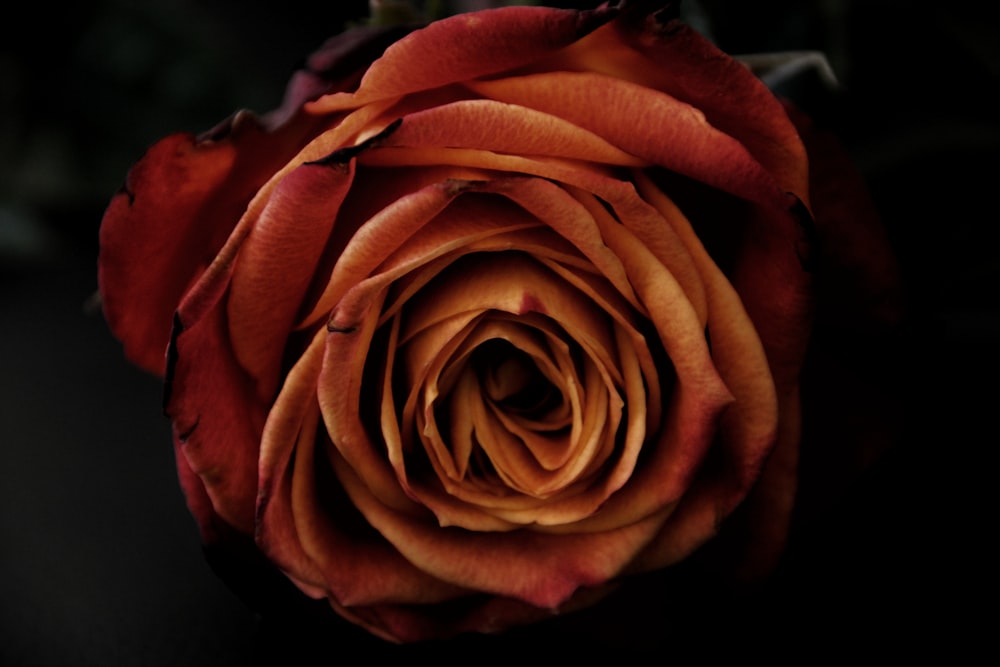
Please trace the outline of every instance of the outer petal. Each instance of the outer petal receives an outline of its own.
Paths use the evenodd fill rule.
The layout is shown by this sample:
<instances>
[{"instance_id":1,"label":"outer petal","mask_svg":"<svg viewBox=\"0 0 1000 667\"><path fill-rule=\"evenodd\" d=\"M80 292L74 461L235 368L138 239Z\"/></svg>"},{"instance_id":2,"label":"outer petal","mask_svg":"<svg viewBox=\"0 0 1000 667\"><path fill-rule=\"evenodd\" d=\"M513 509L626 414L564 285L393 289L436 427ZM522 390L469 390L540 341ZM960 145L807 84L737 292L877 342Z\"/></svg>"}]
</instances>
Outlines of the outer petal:
<instances>
[{"instance_id":1,"label":"outer petal","mask_svg":"<svg viewBox=\"0 0 1000 667\"><path fill-rule=\"evenodd\" d=\"M538 67L538 71L574 70L598 72L666 93L699 109L713 126L738 140L775 178L781 187L807 201L806 154L796 129L783 112L781 103L768 88L741 63L718 49L690 27L677 20L662 21L642 9L642 3L636 2L634 7L624 6L622 18L597 30Z\"/></svg>"},{"instance_id":2,"label":"outer petal","mask_svg":"<svg viewBox=\"0 0 1000 667\"><path fill-rule=\"evenodd\" d=\"M629 34L629 44L646 57L651 66L639 70L670 78L657 87L690 103L702 111L714 126L739 140L761 164L767 168L784 190L795 193L802 201L808 203L807 156L796 129L783 112L781 103L768 88L743 65L718 49L689 26L676 21L664 26L661 34L654 36L647 32ZM615 25L627 33L627 21Z\"/></svg>"},{"instance_id":3,"label":"outer petal","mask_svg":"<svg viewBox=\"0 0 1000 667\"><path fill-rule=\"evenodd\" d=\"M313 112L323 112L353 108L370 102L412 93L491 74L525 65L570 44L616 16L618 10L605 6L594 10L580 11L533 7L511 7L458 15L436 22L407 36L387 49L382 58L375 62L365 75L356 93L327 96L309 106Z\"/></svg>"},{"instance_id":4,"label":"outer petal","mask_svg":"<svg viewBox=\"0 0 1000 667\"><path fill-rule=\"evenodd\" d=\"M279 183L241 249L234 271L227 305L230 331L234 353L241 363L257 380L259 397L269 401L277 388L284 347L324 249L338 212L353 179L353 165L350 161L328 160L321 163L309 163L292 172Z\"/></svg>"},{"instance_id":5,"label":"outer petal","mask_svg":"<svg viewBox=\"0 0 1000 667\"><path fill-rule=\"evenodd\" d=\"M233 357L229 344L224 312L217 308L210 311L207 316L188 325L179 317L171 347L171 362L167 370L166 413L173 419L175 438L188 466L200 479L216 513L227 523L248 535L253 529L253 507L257 492L256 464L260 433L269 407L257 401L252 382Z\"/></svg>"},{"instance_id":6,"label":"outer petal","mask_svg":"<svg viewBox=\"0 0 1000 667\"><path fill-rule=\"evenodd\" d=\"M780 209L788 207L788 196L772 177L739 142L710 125L700 109L668 95L625 81L594 73L554 72L468 84L473 90L488 97L532 108L562 118L603 138L613 145L652 164L657 164L743 198Z\"/></svg>"},{"instance_id":7,"label":"outer petal","mask_svg":"<svg viewBox=\"0 0 1000 667\"><path fill-rule=\"evenodd\" d=\"M101 224L98 276L105 316L115 336L124 344L126 357L148 371L162 375L173 314L186 290L209 264L259 188L303 147L323 120L302 113L302 104L330 91L354 87L361 71L391 43L405 33L407 29L371 29L351 31L331 39L309 58L306 69L295 74L288 87L283 105L260 120L242 110L204 135L176 134L159 141L130 171L121 192L110 201Z\"/></svg>"},{"instance_id":8,"label":"outer petal","mask_svg":"<svg viewBox=\"0 0 1000 667\"><path fill-rule=\"evenodd\" d=\"M162 375L173 314L182 296L193 280L212 260L240 216L241 210L260 182L244 183L228 197L220 195L233 176L240 152L234 139L217 142L199 142L189 135L174 135L159 142L131 170L122 192L115 196L105 213L100 232L99 284L103 299L105 317L114 333L124 344L126 357L148 371ZM248 128L240 135L259 134L257 128Z\"/></svg>"},{"instance_id":9,"label":"outer petal","mask_svg":"<svg viewBox=\"0 0 1000 667\"><path fill-rule=\"evenodd\" d=\"M388 46L410 32L412 28L405 26L359 26L330 38L315 52L309 56L303 68L295 73L288 85L281 106L265 116L265 121L271 128L280 125L302 111L304 104L332 91L349 91L356 87L369 64L380 56Z\"/></svg>"}]
</instances>

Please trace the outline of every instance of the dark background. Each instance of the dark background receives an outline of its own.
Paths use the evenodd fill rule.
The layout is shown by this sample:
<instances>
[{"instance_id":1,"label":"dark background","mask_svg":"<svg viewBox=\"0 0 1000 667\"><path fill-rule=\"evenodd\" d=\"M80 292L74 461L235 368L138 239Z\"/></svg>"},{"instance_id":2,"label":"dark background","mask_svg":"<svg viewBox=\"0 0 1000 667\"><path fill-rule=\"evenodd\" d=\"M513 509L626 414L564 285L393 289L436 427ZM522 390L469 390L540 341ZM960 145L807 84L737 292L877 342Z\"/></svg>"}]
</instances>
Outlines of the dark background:
<instances>
[{"instance_id":1,"label":"dark background","mask_svg":"<svg viewBox=\"0 0 1000 667\"><path fill-rule=\"evenodd\" d=\"M202 131L241 106L262 112L278 104L286 78L307 52L365 10L365 3L310 3L294 0L263 6L229 1L128 3L105 0L71 7L24 3L19 20L0 24L0 665L239 665L262 661L301 637L294 624L259 619L207 566L174 476L169 426L161 415L159 383L126 364L91 300L95 289L96 236L102 210L131 165L154 140L176 130ZM1000 56L997 12L988 3L873 0L751 2L703 0L691 17L731 54L808 48L827 52L843 90L813 110L839 130L871 188L906 278L908 317L886 367L901 374L896 397L904 403L904 427L886 454L867 472L801 523L782 568L763 590L722 609L703 599L673 628L638 622L648 645L717 652L726 646L747 654L813 656L874 646L890 655L969 650L988 626L972 612L978 602L993 603L986 534L993 529L987 461L998 440L992 426L1000 328L997 210ZM381 650L350 628L321 639L332 664L353 646ZM573 630L562 626L489 644L513 652L541 637L573 642Z\"/></svg>"}]
</instances>

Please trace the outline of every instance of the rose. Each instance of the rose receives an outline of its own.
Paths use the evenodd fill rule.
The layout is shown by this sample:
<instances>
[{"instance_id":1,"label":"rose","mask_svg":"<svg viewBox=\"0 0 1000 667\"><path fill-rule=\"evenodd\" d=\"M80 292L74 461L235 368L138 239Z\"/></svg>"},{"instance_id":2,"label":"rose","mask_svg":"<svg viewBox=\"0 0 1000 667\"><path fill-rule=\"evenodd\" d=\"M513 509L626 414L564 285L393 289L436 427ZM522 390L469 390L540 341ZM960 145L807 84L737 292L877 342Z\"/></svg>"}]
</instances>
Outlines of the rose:
<instances>
[{"instance_id":1,"label":"rose","mask_svg":"<svg viewBox=\"0 0 1000 667\"><path fill-rule=\"evenodd\" d=\"M810 323L810 188L805 148L781 103L742 65L721 53L666 11L628 2L587 12L518 7L456 16L403 36L401 29L351 31L327 43L293 80L282 108L259 120L243 111L204 137L172 135L150 149L107 210L101 230L100 283L107 320L133 362L166 378L166 410L173 422L179 477L206 543L253 537L259 550L299 588L380 636L399 641L504 628L591 603L626 575L664 568L691 555L742 502L756 529L745 552L751 565L771 562L783 543L793 498L800 418L798 388Z\"/></svg>"}]
</instances>

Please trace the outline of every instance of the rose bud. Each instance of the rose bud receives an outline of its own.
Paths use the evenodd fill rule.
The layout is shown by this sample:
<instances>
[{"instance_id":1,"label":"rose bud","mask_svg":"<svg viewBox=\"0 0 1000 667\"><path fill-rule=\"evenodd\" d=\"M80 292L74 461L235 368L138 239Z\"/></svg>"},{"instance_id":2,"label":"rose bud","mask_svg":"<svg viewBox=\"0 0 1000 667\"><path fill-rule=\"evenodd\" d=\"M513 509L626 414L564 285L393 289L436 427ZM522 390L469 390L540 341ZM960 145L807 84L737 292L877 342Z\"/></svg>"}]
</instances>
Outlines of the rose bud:
<instances>
[{"instance_id":1,"label":"rose bud","mask_svg":"<svg viewBox=\"0 0 1000 667\"><path fill-rule=\"evenodd\" d=\"M627 577L680 563L713 537L737 507L748 507L744 568L769 568L785 540L794 499L800 430L800 381L813 315L813 276L817 239L852 210L814 211L807 150L785 107L745 66L716 49L660 3L624 2L584 11L515 7L459 15L416 29L358 29L329 40L293 79L280 109L260 118L242 111L205 136L173 135L158 142L133 168L102 220L99 277L106 318L132 362L165 378L165 410L173 424L179 478L206 545L248 542L295 586L380 637L400 642L500 630L592 604Z\"/></svg>"}]
</instances>

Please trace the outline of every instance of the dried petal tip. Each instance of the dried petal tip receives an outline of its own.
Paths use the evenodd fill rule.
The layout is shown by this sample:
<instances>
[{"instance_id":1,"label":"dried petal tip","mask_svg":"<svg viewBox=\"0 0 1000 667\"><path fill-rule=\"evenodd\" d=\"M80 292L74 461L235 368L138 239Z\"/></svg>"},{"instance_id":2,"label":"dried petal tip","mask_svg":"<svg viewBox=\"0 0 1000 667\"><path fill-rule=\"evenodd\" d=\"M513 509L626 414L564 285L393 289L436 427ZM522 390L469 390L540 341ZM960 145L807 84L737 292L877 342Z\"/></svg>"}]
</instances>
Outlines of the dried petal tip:
<instances>
[{"instance_id":1,"label":"dried petal tip","mask_svg":"<svg viewBox=\"0 0 1000 667\"><path fill-rule=\"evenodd\" d=\"M440 184L447 194L452 196L481 187L488 181L451 178L453 179L448 179Z\"/></svg>"},{"instance_id":2,"label":"dried petal tip","mask_svg":"<svg viewBox=\"0 0 1000 667\"><path fill-rule=\"evenodd\" d=\"M348 163L358 155L368 149L372 147L389 136L399 128L402 123L402 119L400 118L391 123L378 133L353 146L345 147L334 151L325 157L305 164L310 165L326 166L341 165Z\"/></svg>"},{"instance_id":3,"label":"dried petal tip","mask_svg":"<svg viewBox=\"0 0 1000 667\"><path fill-rule=\"evenodd\" d=\"M234 113L211 129L198 135L197 140L198 143L207 142L216 142L229 137L237 136L247 128L251 127L260 131L261 127L260 119L253 112L246 109L241 109Z\"/></svg>"},{"instance_id":4,"label":"dried petal tip","mask_svg":"<svg viewBox=\"0 0 1000 667\"><path fill-rule=\"evenodd\" d=\"M603 5L591 10L585 10L579 11L576 30L578 37L582 38L614 19L620 14L621 6L628 3L624 0L614 0Z\"/></svg>"},{"instance_id":5,"label":"dried petal tip","mask_svg":"<svg viewBox=\"0 0 1000 667\"><path fill-rule=\"evenodd\" d=\"M815 249L818 242L818 232L814 218L808 208L802 200L790 193L788 193L796 199L790 211L802 232L802 236L796 243L796 253L802 269L807 272L812 272L814 265L813 259L815 254Z\"/></svg>"},{"instance_id":6,"label":"dried petal tip","mask_svg":"<svg viewBox=\"0 0 1000 667\"><path fill-rule=\"evenodd\" d=\"M673 2L669 2L660 9L652 13L652 18L657 21L660 25L664 26L671 22L680 19L680 1L677 0Z\"/></svg>"},{"instance_id":7,"label":"dried petal tip","mask_svg":"<svg viewBox=\"0 0 1000 667\"><path fill-rule=\"evenodd\" d=\"M614 7L620 10L624 15L635 17L640 16L644 17L651 16L663 24L680 17L680 0L620 0L617 2L609 3L609 7Z\"/></svg>"}]
</instances>

